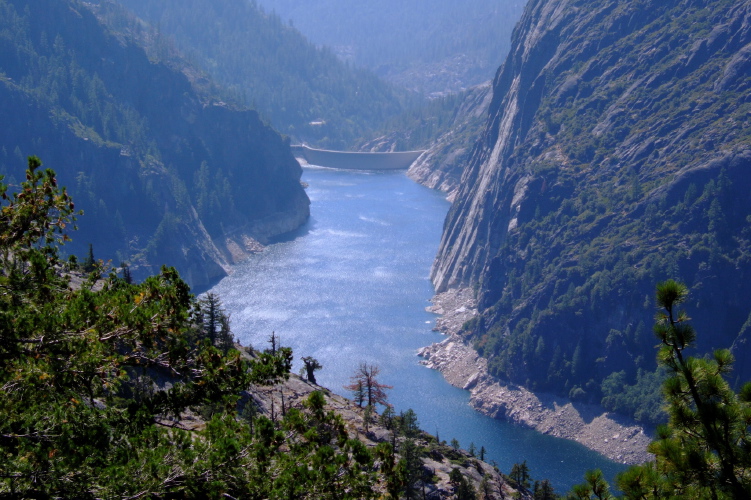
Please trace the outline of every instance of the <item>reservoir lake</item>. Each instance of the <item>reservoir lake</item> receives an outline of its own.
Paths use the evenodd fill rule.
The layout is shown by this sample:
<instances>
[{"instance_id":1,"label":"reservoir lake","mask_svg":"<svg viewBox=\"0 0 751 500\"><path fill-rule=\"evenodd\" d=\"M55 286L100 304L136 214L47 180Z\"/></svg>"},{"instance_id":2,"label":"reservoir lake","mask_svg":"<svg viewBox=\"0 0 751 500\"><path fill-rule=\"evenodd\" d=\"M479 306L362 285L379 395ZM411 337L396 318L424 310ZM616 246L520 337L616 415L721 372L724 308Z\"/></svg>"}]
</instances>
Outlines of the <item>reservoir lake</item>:
<instances>
[{"instance_id":1,"label":"reservoir lake","mask_svg":"<svg viewBox=\"0 0 751 500\"><path fill-rule=\"evenodd\" d=\"M311 218L303 227L235 267L233 272L210 290L219 295L230 317L233 333L242 344L264 349L272 332L276 332L282 345L292 347L295 357L294 372L302 367L301 356L314 356L324 367L315 374L319 384L347 397L351 395L343 388L361 361L378 365L381 369L380 381L393 386L388 395L397 413L412 407L422 428L448 442L455 437L466 450L472 442L478 450L484 445L487 461L495 461L502 472L508 473L514 463L527 461L533 479L550 479L558 494L566 493L573 484L581 483L586 469L601 468L609 480L625 468L574 442L552 437L479 414L469 406L469 392L450 386L438 372L421 366L415 350L445 338L433 330L436 316L425 311L434 292L428 273L437 251L443 224L449 205L442 193L417 185L402 172L364 172L305 167L303 177L311 203Z\"/></svg>"}]
</instances>

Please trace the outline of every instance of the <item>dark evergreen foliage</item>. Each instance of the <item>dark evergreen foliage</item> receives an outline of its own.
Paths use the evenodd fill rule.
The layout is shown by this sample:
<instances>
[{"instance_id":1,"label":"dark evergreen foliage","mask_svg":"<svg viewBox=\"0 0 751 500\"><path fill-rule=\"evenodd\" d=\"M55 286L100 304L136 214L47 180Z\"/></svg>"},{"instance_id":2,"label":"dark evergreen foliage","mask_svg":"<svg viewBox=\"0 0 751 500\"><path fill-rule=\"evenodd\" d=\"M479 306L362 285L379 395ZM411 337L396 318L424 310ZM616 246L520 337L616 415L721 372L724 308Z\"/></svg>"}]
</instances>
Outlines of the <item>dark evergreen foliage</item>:
<instances>
[{"instance_id":1,"label":"dark evergreen foliage","mask_svg":"<svg viewBox=\"0 0 751 500\"><path fill-rule=\"evenodd\" d=\"M525 459L522 463L514 463L509 473L509 477L512 482L517 488L526 489L530 488L531 480L530 471Z\"/></svg>"},{"instance_id":2,"label":"dark evergreen foliage","mask_svg":"<svg viewBox=\"0 0 751 500\"><path fill-rule=\"evenodd\" d=\"M205 296L198 300L198 305L196 313L196 321L200 332L199 339L206 339L209 343L225 353L234 347L234 339L230 330L230 319L222 305L221 300L216 294L209 292Z\"/></svg>"},{"instance_id":3,"label":"dark evergreen foliage","mask_svg":"<svg viewBox=\"0 0 751 500\"><path fill-rule=\"evenodd\" d=\"M477 497L476 492L472 486L468 482L464 476L460 473L458 469L451 469L450 478L455 490L455 498L458 500L475 500Z\"/></svg>"},{"instance_id":4,"label":"dark evergreen foliage","mask_svg":"<svg viewBox=\"0 0 751 500\"><path fill-rule=\"evenodd\" d=\"M82 269L86 272L91 272L95 269L96 261L93 251L93 245L89 243L88 251L81 264Z\"/></svg>"},{"instance_id":5,"label":"dark evergreen foliage","mask_svg":"<svg viewBox=\"0 0 751 500\"><path fill-rule=\"evenodd\" d=\"M534 500L555 500L559 497L555 493L550 481L546 479L541 481L535 481L533 489L533 494Z\"/></svg>"},{"instance_id":6,"label":"dark evergreen foliage","mask_svg":"<svg viewBox=\"0 0 751 500\"><path fill-rule=\"evenodd\" d=\"M318 360L310 356L301 357L305 367L303 367L306 379L311 383L316 384L315 372L323 368Z\"/></svg>"},{"instance_id":7,"label":"dark evergreen foliage","mask_svg":"<svg viewBox=\"0 0 751 500\"><path fill-rule=\"evenodd\" d=\"M399 430L402 435L408 438L415 438L421 432L420 429L416 413L410 408L405 411L400 413L398 420Z\"/></svg>"},{"instance_id":8,"label":"dark evergreen foliage","mask_svg":"<svg viewBox=\"0 0 751 500\"><path fill-rule=\"evenodd\" d=\"M644 500L668 498L727 499L749 498L751 492L751 382L745 384L737 394L726 379L731 372L734 358L730 351L723 349L715 351L712 357L698 358L688 356L684 353L696 342L697 335L686 313L678 308L688 299L688 288L684 283L668 280L657 285L656 301L659 310L653 330L659 340L658 361L669 375L663 386L664 396L670 418L668 424L660 427L648 450L655 455L655 461L628 469L617 477L617 484L625 499ZM612 499L609 486L598 469L586 474L584 483L575 487L569 497L578 499Z\"/></svg>"},{"instance_id":9,"label":"dark evergreen foliage","mask_svg":"<svg viewBox=\"0 0 751 500\"><path fill-rule=\"evenodd\" d=\"M403 492L404 499L415 499L420 498L419 494L418 483L423 477L423 465L420 459L420 452L415 442L412 438L407 437L400 443L399 450L401 457L399 465L403 478L404 485Z\"/></svg>"}]
</instances>

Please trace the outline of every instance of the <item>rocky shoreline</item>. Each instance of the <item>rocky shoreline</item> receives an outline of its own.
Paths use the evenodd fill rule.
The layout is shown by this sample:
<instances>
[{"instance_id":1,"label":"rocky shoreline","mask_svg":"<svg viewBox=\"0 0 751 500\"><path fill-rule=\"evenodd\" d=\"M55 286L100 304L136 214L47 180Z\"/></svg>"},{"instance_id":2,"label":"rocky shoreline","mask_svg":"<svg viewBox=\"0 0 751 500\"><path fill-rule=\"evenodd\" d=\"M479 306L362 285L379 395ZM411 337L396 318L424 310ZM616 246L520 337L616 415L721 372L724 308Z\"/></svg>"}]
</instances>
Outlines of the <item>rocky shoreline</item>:
<instances>
[{"instance_id":1,"label":"rocky shoreline","mask_svg":"<svg viewBox=\"0 0 751 500\"><path fill-rule=\"evenodd\" d=\"M486 360L482 357L458 335L463 324L477 313L471 289L454 289L438 294L432 301L434 305L426 309L440 315L435 328L448 336L444 341L420 349L417 354L425 359L420 362L429 368L439 370L451 385L471 391L470 404L474 409L494 418L505 419L550 435L576 441L614 461L626 464L643 463L652 459L646 448L651 439L643 427L631 420L605 411L598 405L573 403L565 398L543 393L533 393L525 388L502 382L488 373Z\"/></svg>"}]
</instances>

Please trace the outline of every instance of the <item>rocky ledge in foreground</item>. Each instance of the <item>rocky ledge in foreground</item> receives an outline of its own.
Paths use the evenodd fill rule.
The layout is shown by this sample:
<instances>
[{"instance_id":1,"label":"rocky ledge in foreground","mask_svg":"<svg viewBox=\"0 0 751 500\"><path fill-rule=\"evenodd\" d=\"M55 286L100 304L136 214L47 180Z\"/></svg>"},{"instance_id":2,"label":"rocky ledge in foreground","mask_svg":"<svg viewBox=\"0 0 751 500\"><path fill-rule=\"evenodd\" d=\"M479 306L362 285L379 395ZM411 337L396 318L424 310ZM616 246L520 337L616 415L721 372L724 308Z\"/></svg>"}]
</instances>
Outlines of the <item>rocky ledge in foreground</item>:
<instances>
[{"instance_id":1,"label":"rocky ledge in foreground","mask_svg":"<svg viewBox=\"0 0 751 500\"><path fill-rule=\"evenodd\" d=\"M544 393L533 393L522 387L504 383L488 373L486 360L480 357L472 347L466 344L458 333L462 324L476 314L471 291L466 289L454 289L437 295L428 310L441 315L435 328L449 336L443 341L420 349L417 354L425 359L421 363L429 368L439 370L451 385L471 391L470 405L475 409L491 417L510 421L553 436L573 440L615 461L626 464L637 464L652 460L652 455L645 451L651 440L643 428L629 419L607 412L597 405L573 403L567 399Z\"/></svg>"},{"instance_id":2,"label":"rocky ledge in foreground","mask_svg":"<svg viewBox=\"0 0 751 500\"><path fill-rule=\"evenodd\" d=\"M385 424L383 416L371 415L367 424L365 410L350 400L294 374L290 374L289 379L273 386L252 386L241 394L240 407L244 409L250 402L257 413L277 423L290 408L305 409L305 402L313 391L320 391L324 396L326 412L333 412L341 417L349 438L360 440L366 447L373 449L381 442L390 442L395 447L397 459L401 458L403 444L407 437L398 429L397 416L390 421L391 425ZM488 500L498 500L506 498L517 498L521 500L533 500L531 491L523 489L517 490L505 475L495 467L464 450L454 448L421 430L415 430L410 436L417 448L421 471L416 485L422 498L437 500L448 500L456 497L457 484L451 479L452 471L458 471L471 487ZM199 413L189 411L181 415L179 422L167 420L163 423L188 430L199 431L206 428L206 421ZM256 353L252 348L235 345L247 359L255 359ZM374 487L379 494L386 495L385 481L382 476Z\"/></svg>"},{"instance_id":3,"label":"rocky ledge in foreground","mask_svg":"<svg viewBox=\"0 0 751 500\"><path fill-rule=\"evenodd\" d=\"M476 491L486 491L486 497L490 500L506 498L532 499L528 491L517 491L496 468L463 450L450 447L444 442L438 442L435 437L423 431L419 431L415 437L415 443L420 451L420 459L422 463L423 476L432 478L420 486L421 497L435 500L455 498L456 491L450 477L452 470L457 469ZM328 389L313 384L296 375L292 374L287 382L271 387L256 387L244 396L251 396L260 412L270 418L278 417L282 408L302 408L304 400L315 390L321 391L325 398L327 411L332 411L341 416L344 421L350 437L358 439L371 449L381 442L395 442L399 456L404 436L396 437L393 430L382 426L377 415L369 425L365 425L365 411L350 400L334 393ZM483 488L483 478L488 485Z\"/></svg>"}]
</instances>

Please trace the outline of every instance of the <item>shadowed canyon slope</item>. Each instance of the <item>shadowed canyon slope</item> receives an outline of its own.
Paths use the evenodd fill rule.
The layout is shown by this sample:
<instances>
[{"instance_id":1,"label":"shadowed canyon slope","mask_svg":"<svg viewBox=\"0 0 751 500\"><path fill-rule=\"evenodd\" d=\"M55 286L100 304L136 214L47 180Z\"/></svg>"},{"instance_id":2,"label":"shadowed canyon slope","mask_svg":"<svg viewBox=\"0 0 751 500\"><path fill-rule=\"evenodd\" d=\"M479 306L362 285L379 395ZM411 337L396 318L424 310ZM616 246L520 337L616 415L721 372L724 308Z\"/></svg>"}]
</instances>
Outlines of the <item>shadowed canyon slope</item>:
<instances>
[{"instance_id":1,"label":"shadowed canyon slope","mask_svg":"<svg viewBox=\"0 0 751 500\"><path fill-rule=\"evenodd\" d=\"M686 305L700 334L700 350L730 346L738 359L736 375L743 379L751 375L751 346L747 343L751 292L751 170L751 1L623 1L531 0L515 32L510 53L494 80L488 125L473 152L447 220L432 277L438 291L465 286L476 286L480 316L465 327L464 335L488 361L490 373L537 390L551 391L582 401L596 402L648 421L662 418L647 408L649 397L659 397L652 327L654 283L670 278L682 279L691 287L691 300ZM641 385L655 390L626 401L614 395Z\"/></svg>"},{"instance_id":2,"label":"shadowed canyon slope","mask_svg":"<svg viewBox=\"0 0 751 500\"><path fill-rule=\"evenodd\" d=\"M79 219L79 230L66 250L82 255L90 242L97 258L131 262L138 277L165 264L177 267L191 286L202 288L226 274L231 263L253 249L256 241L293 230L308 218L309 201L300 183L301 169L289 150L288 142L259 119L257 112L234 107L212 96L217 90L205 76L175 55L167 45L151 45L153 32L139 22L120 23L128 29L117 30L103 21L130 19L115 4L104 3L98 7L72 0L15 1L1 0L0 13L0 114L13 118L13 127L0 127L0 170L14 186L25 165L25 156L36 155L57 172L60 183L66 185L85 215Z\"/></svg>"}]
</instances>

